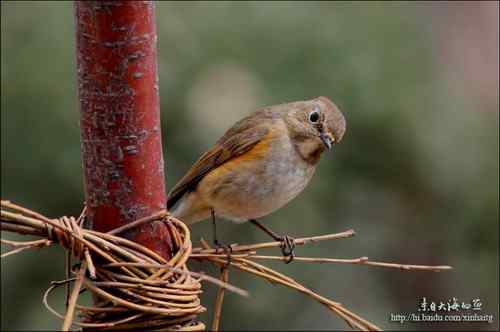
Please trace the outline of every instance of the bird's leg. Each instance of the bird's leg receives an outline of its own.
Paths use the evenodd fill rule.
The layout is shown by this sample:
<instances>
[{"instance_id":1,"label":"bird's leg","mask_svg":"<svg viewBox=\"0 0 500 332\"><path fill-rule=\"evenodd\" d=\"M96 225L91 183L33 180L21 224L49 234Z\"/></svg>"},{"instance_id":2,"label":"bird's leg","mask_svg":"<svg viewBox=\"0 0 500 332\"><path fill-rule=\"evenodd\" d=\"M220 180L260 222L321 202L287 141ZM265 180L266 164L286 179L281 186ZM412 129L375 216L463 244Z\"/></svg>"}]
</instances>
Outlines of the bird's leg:
<instances>
[{"instance_id":1,"label":"bird's leg","mask_svg":"<svg viewBox=\"0 0 500 332\"><path fill-rule=\"evenodd\" d=\"M213 208L211 208L211 212L213 228L213 242L216 248L217 253L219 248L223 250L226 253L227 257L227 266L229 266L231 261L232 246L224 244L218 241L217 237L216 224L215 212Z\"/></svg>"},{"instance_id":2,"label":"bird's leg","mask_svg":"<svg viewBox=\"0 0 500 332\"><path fill-rule=\"evenodd\" d=\"M294 256L295 243L293 238L287 235L281 236L277 235L277 234L267 227L263 225L254 219L248 220L275 240L281 242L281 248L283 256L288 259L284 262L288 264L293 261L295 254Z\"/></svg>"},{"instance_id":3,"label":"bird's leg","mask_svg":"<svg viewBox=\"0 0 500 332\"><path fill-rule=\"evenodd\" d=\"M219 242L217 238L216 220L215 216L215 212L213 208L211 208L211 213L213 229L213 242L216 247L219 247Z\"/></svg>"}]
</instances>

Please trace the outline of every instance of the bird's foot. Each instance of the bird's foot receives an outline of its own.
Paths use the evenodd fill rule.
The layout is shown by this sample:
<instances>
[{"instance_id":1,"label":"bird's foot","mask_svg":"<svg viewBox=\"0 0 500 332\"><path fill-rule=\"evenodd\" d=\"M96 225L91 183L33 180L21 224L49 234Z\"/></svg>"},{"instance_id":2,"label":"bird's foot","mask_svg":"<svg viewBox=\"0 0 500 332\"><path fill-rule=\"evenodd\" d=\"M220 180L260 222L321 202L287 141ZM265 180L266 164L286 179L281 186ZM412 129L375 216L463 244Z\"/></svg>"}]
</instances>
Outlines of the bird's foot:
<instances>
[{"instance_id":1,"label":"bird's foot","mask_svg":"<svg viewBox=\"0 0 500 332\"><path fill-rule=\"evenodd\" d=\"M292 262L295 256L294 252L295 246L295 242L294 238L287 235L280 237L282 254L286 258L285 263L288 264Z\"/></svg>"},{"instance_id":2,"label":"bird's foot","mask_svg":"<svg viewBox=\"0 0 500 332\"><path fill-rule=\"evenodd\" d=\"M217 239L216 241L215 239L214 244L216 248L216 254L218 254L220 250L226 254L226 262L225 267L227 267L230 265L231 261L231 255L233 250L232 249L231 245L224 244L220 242Z\"/></svg>"}]
</instances>

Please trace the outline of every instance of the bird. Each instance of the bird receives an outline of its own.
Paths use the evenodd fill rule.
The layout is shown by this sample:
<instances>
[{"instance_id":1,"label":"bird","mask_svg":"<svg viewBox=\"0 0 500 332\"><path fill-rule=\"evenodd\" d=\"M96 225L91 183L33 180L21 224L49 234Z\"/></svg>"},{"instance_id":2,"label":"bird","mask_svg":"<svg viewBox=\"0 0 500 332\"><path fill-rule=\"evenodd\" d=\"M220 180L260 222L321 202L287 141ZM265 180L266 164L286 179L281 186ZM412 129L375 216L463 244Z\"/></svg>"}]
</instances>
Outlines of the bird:
<instances>
[{"instance_id":1,"label":"bird","mask_svg":"<svg viewBox=\"0 0 500 332\"><path fill-rule=\"evenodd\" d=\"M321 96L310 100L291 102L262 108L237 122L207 151L197 160L167 195L167 208L172 215L189 225L211 218L213 223L215 245L220 246L216 233L216 216L238 223L250 222L265 232L275 240L281 242L282 254L288 258L287 262L292 261L294 256L294 239L288 235L280 236L258 220L283 207L303 191L310 181L322 154L341 142L346 130L346 120L339 108L327 97Z\"/></svg>"}]
</instances>

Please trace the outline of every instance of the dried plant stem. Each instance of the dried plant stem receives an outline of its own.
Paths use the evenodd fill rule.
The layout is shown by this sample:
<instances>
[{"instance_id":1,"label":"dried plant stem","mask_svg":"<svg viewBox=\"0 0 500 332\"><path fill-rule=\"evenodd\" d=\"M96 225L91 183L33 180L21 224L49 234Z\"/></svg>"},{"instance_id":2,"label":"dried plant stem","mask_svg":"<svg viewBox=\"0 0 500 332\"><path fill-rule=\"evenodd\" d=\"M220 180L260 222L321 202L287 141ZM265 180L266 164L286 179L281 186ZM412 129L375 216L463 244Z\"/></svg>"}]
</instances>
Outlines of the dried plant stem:
<instances>
[{"instance_id":1,"label":"dried plant stem","mask_svg":"<svg viewBox=\"0 0 500 332\"><path fill-rule=\"evenodd\" d=\"M220 287L221 288L226 289L235 293L242 296L248 297L248 293L247 291L212 277L205 274L191 271L185 271L163 264L156 264L134 263L111 263L106 265L106 267L134 266L151 267L151 268L166 269L171 270L177 273L186 274L190 275L199 279L208 281Z\"/></svg>"},{"instance_id":2,"label":"dried plant stem","mask_svg":"<svg viewBox=\"0 0 500 332\"><path fill-rule=\"evenodd\" d=\"M298 238L293 241L297 245L302 245L314 242L339 239L344 238L348 238L354 236L355 234L354 230L351 229L340 233L329 234L325 235L308 237ZM231 245L232 252L234 253L254 250L268 248L276 247L280 247L282 243L278 241L274 241L270 242L267 242L250 245ZM192 252L196 254L200 253L207 254L217 254L219 249L211 249L193 248Z\"/></svg>"},{"instance_id":3,"label":"dried plant stem","mask_svg":"<svg viewBox=\"0 0 500 332\"><path fill-rule=\"evenodd\" d=\"M451 266L445 265L430 266L426 265L413 265L407 264L391 263L371 261L367 261L359 264L389 268L394 268L406 271L429 271L440 272L446 270L451 270L452 268Z\"/></svg>"},{"instance_id":4,"label":"dried plant stem","mask_svg":"<svg viewBox=\"0 0 500 332\"><path fill-rule=\"evenodd\" d=\"M9 245L16 247L22 246L22 247L26 246L30 246L34 247L43 246L49 245L52 242L46 239L43 239L31 241L17 241L4 239L0 239L0 242Z\"/></svg>"},{"instance_id":5,"label":"dried plant stem","mask_svg":"<svg viewBox=\"0 0 500 332\"><path fill-rule=\"evenodd\" d=\"M377 326L365 320L341 306L339 303L330 300L316 293L290 278L278 272L251 261L244 259L236 259L230 262L231 265L243 271L265 279L273 283L278 283L303 293L313 298L324 305L331 310L335 312L346 321L349 325L358 327L359 329L364 330L376 331L381 330ZM218 259L214 259L214 261L220 264L227 264L224 260Z\"/></svg>"},{"instance_id":6,"label":"dried plant stem","mask_svg":"<svg viewBox=\"0 0 500 332\"><path fill-rule=\"evenodd\" d=\"M16 250L54 243L61 245L82 265L75 278L67 278L61 282L54 282L44 294L43 301L48 310L63 321L62 330L68 330L74 325L86 328L107 329L134 329L142 330L153 327L157 329L175 329L181 331L203 331L205 327L204 323L194 321L198 314L205 311L199 300L201 289L200 280L212 278L189 274L186 264L192 249L189 230L186 225L174 218L157 215L158 219L147 217L139 222L166 222L176 242L177 252L168 262L151 250L121 237L81 228L84 219L83 212L78 219L63 217L56 219L51 219L6 201L1 201L0 224L2 231L7 231L38 236L43 240L20 242L8 240L2 242L9 245L17 246ZM67 286L71 281L75 281L70 296L66 298L67 305L65 315L60 314L49 305L48 300L49 294L58 287ZM94 307L83 307L76 304L81 289L89 290L100 302ZM90 322L73 320L77 309ZM69 267L71 261L68 254L66 261ZM217 279L213 277L221 286L227 287ZM89 272L89 278L85 277L86 270ZM124 315L127 310L131 314ZM114 262L119 265L111 266ZM122 265L118 263L132 263Z\"/></svg>"},{"instance_id":7,"label":"dried plant stem","mask_svg":"<svg viewBox=\"0 0 500 332\"><path fill-rule=\"evenodd\" d=\"M43 215L39 213L23 207L13 203L7 200L1 200L1 206L8 209L17 210L18 212L28 216L46 221L50 220L50 219Z\"/></svg>"},{"instance_id":8,"label":"dried plant stem","mask_svg":"<svg viewBox=\"0 0 500 332\"><path fill-rule=\"evenodd\" d=\"M8 256L16 254L27 249L31 249L33 247L25 246L27 247L22 247L11 250L1 255L0 254L0 258L4 258Z\"/></svg>"},{"instance_id":9,"label":"dried plant stem","mask_svg":"<svg viewBox=\"0 0 500 332\"><path fill-rule=\"evenodd\" d=\"M69 251L65 251L65 278L68 279L70 278L71 260L71 255ZM65 304L66 308L68 307L70 294L70 284L68 283L66 283L65 290Z\"/></svg>"},{"instance_id":10,"label":"dried plant stem","mask_svg":"<svg viewBox=\"0 0 500 332\"><path fill-rule=\"evenodd\" d=\"M85 273L87 269L86 263L84 261L81 265L80 269L77 273L76 280L73 287L70 298L69 299L65 316L62 327L62 331L69 331L73 320L77 299L85 277Z\"/></svg>"},{"instance_id":11,"label":"dried plant stem","mask_svg":"<svg viewBox=\"0 0 500 332\"><path fill-rule=\"evenodd\" d=\"M218 290L216 297L214 308L214 314L212 324L212 331L219 331L220 320L221 316L222 306L225 293L225 288L221 287ZM221 270L221 274L220 278L221 282L228 283L229 277L229 270L225 265Z\"/></svg>"},{"instance_id":12,"label":"dried plant stem","mask_svg":"<svg viewBox=\"0 0 500 332\"><path fill-rule=\"evenodd\" d=\"M4 253L0 256L0 258L4 258L11 255L18 253L25 250L30 249L39 248L51 245L52 241L45 239L36 240L32 241L15 241L11 240L1 239L1 243L12 246L17 248Z\"/></svg>"},{"instance_id":13,"label":"dried plant stem","mask_svg":"<svg viewBox=\"0 0 500 332\"><path fill-rule=\"evenodd\" d=\"M229 264L240 270L265 279L270 282L281 284L287 287L294 289L307 295L318 301L337 314L351 327L355 327L361 330L372 331L378 331L381 329L373 323L369 322L345 308L339 303L330 300L320 295L309 289L287 276L274 270L250 260L253 257L243 258L234 258L232 256ZM223 267L227 265L227 261L219 257L211 257L207 255L207 259L212 261ZM210 252L213 250L206 241L202 240L201 243L204 248L202 251L203 253ZM233 246L233 251L238 248L242 246ZM340 235L347 232L339 233Z\"/></svg>"},{"instance_id":14,"label":"dried plant stem","mask_svg":"<svg viewBox=\"0 0 500 332\"><path fill-rule=\"evenodd\" d=\"M351 264L362 264L369 259L366 257L362 257L350 259L321 258L306 257L294 256L293 262L317 263L320 264L332 263ZM249 254L244 256L245 257L250 259L265 260L271 260L287 262L287 258L282 256L275 256L263 255ZM201 256L202 257L209 257L209 255ZM192 257L198 257L193 254ZM218 255L219 257L222 255Z\"/></svg>"},{"instance_id":15,"label":"dried plant stem","mask_svg":"<svg viewBox=\"0 0 500 332\"><path fill-rule=\"evenodd\" d=\"M252 245L231 245L232 252L237 254L232 254L229 264L240 270L257 276L263 278L272 283L278 283L303 293L318 301L337 314L350 326L361 330L374 331L380 330L379 327L348 310L339 303L330 300L318 294L289 277L269 268L255 262L252 260L273 260L286 261L287 257L279 256L257 255L255 250L265 248L278 247L282 243L276 242L268 242ZM450 266L438 266L416 265L389 263L369 261L368 257L360 257L352 259L319 258L303 257L295 257L293 261L312 263L333 263L348 264L367 265L405 270L437 271L436 272L452 269ZM193 253L191 257L197 259L205 259L216 263L222 267L229 263L226 260L226 255L218 254L216 249L211 248L206 241L202 239L202 248L195 249L197 253ZM303 238L296 240L300 244L327 239L336 239L351 236L355 233L350 230L345 232L318 237ZM214 323L219 323L214 316ZM216 308L219 302L216 302ZM212 325L213 328L218 326Z\"/></svg>"},{"instance_id":16,"label":"dried plant stem","mask_svg":"<svg viewBox=\"0 0 500 332\"><path fill-rule=\"evenodd\" d=\"M114 235L122 233L127 230L135 228L143 224L152 222L156 220L161 219L168 215L167 211L166 210L162 210L150 216L145 217L119 227L107 232L107 234Z\"/></svg>"},{"instance_id":17,"label":"dried plant stem","mask_svg":"<svg viewBox=\"0 0 500 332\"><path fill-rule=\"evenodd\" d=\"M67 330L73 325L98 329L141 329L153 327L157 330L171 329L176 324L181 324L184 331L203 330L205 326L201 323L190 324L190 320L206 310L201 306L198 296L201 292L200 281L206 280L219 286L215 302L212 330L219 331L223 301L226 289L242 295L248 295L246 291L229 284L229 266L275 284L279 284L297 291L317 301L343 319L350 327L367 331L379 331L379 327L347 309L342 305L315 292L288 276L256 262L262 260L287 261L283 256L262 255L257 252L261 249L280 247L282 243L277 241L245 245L231 245L231 257L217 249L211 248L205 240L201 240L201 247L192 248L189 228L182 222L168 215L165 211L136 221L131 224L137 226L145 223L164 222L172 233L177 252L168 262L149 249L115 235L133 226L122 227L107 234L81 228L83 213L78 219L63 217L59 219L51 219L25 208L20 207L7 201L1 201L1 229L22 234L41 236L42 240L21 242L2 239L2 243L18 248L1 255L4 257L26 249L49 245L56 242L66 247L82 264L75 278L70 279L68 274L63 282L54 282L45 293L43 300L48 309L64 321L62 330ZM294 262L323 264L327 263L364 265L410 271L442 271L452 269L445 265L432 266L426 265L416 265L371 261L366 257L345 259L333 258L295 257ZM51 291L75 280L71 295L67 299L67 309L64 317L48 305L47 297ZM204 260L222 267L219 279L200 273L188 271L186 264L189 259ZM352 229L345 232L294 239L297 246L313 242L352 237L355 233ZM76 303L79 291L84 287L101 300L99 305L92 307L81 306ZM92 318L92 323L73 321L74 312L77 308L84 316ZM90 280L84 276L88 269ZM126 311L132 313L123 318ZM71 261L67 259L68 267Z\"/></svg>"},{"instance_id":18,"label":"dried plant stem","mask_svg":"<svg viewBox=\"0 0 500 332\"><path fill-rule=\"evenodd\" d=\"M295 256L294 261L298 262L317 263L321 264L328 263L353 264L360 265L367 265L379 267L392 268L407 271L428 271L439 272L452 269L452 266L442 265L433 266L425 265L417 265L393 263L370 261L366 256L350 259L299 257ZM232 258L241 258L245 257L250 259L287 261L287 258L282 256L258 255L255 250L282 246L281 242L273 241L275 242L267 242L250 245L241 245L235 244L231 245L232 254L231 255ZM351 229L340 233L329 234L321 236L306 237L295 239L295 244L300 245L320 241L344 238L354 236L355 232ZM227 255L219 254L219 249L211 248L203 238L201 242L203 248L193 248L191 257L197 259L224 258Z\"/></svg>"},{"instance_id":19,"label":"dried plant stem","mask_svg":"<svg viewBox=\"0 0 500 332\"><path fill-rule=\"evenodd\" d=\"M353 264L358 265L367 265L379 267L392 268L399 269L405 271L428 271L439 272L452 269L452 266L442 265L433 266L425 265L416 265L393 263L371 261L365 256L363 257L348 259L320 258L302 257L294 257L294 261L301 262L313 263L317 263L321 264L328 263ZM287 261L287 257L279 256L255 255L250 254L245 257L252 259L268 260Z\"/></svg>"}]
</instances>

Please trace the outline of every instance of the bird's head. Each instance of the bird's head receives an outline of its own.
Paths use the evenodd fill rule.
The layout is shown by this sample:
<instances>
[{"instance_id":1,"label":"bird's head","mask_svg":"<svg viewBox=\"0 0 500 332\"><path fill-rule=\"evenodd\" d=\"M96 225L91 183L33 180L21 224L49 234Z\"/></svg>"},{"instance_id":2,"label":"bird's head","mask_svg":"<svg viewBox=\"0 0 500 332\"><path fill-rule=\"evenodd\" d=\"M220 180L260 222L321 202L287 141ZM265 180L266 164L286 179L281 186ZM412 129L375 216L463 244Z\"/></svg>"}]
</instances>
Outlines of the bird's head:
<instances>
[{"instance_id":1,"label":"bird's head","mask_svg":"<svg viewBox=\"0 0 500 332\"><path fill-rule=\"evenodd\" d=\"M322 152L331 149L333 145L340 142L344 135L346 128L346 122L343 115L334 103L325 97L319 97L311 100L292 104L290 109L285 118L290 135L299 152L306 160L310 159L312 162L316 162Z\"/></svg>"}]
</instances>

